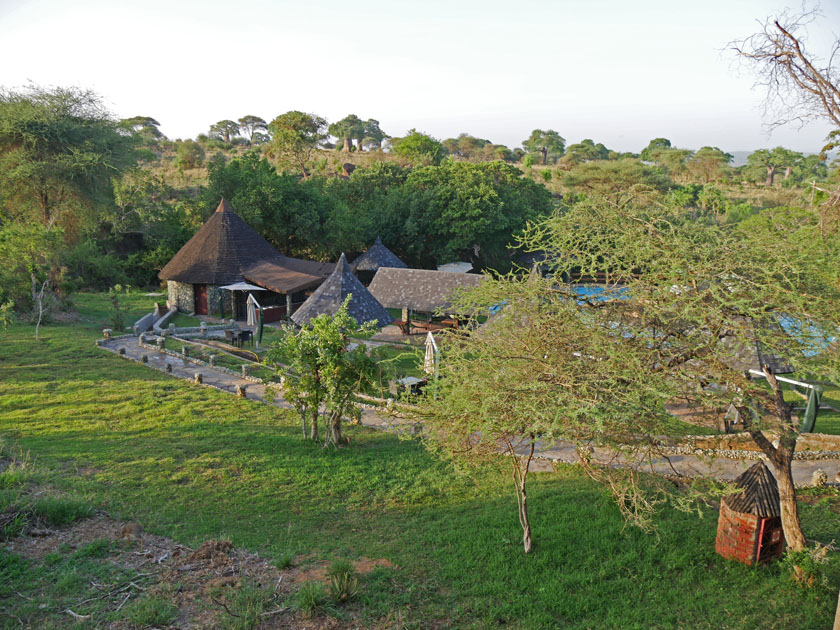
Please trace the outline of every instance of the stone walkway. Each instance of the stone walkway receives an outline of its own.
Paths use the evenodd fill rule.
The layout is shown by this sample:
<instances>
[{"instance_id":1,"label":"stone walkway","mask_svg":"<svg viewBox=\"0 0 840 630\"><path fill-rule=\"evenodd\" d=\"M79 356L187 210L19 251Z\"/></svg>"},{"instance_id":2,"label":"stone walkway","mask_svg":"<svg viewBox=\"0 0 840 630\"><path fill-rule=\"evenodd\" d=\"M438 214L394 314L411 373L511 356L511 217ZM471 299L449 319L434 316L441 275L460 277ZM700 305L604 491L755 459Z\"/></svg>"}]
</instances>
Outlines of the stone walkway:
<instances>
[{"instance_id":1,"label":"stone walkway","mask_svg":"<svg viewBox=\"0 0 840 630\"><path fill-rule=\"evenodd\" d=\"M265 386L204 365L197 365L188 361L139 346L137 337L125 337L103 341L99 347L114 353L119 353L120 348L124 348L126 357L138 361L146 354L149 367L163 371L167 363L171 365L171 375L193 381L197 372L201 374L203 384L236 395L237 386L244 386L247 398L256 401L262 401L265 393ZM723 480L732 480L754 463L754 460L741 461L723 457L708 459L692 455L673 455L666 458L659 458L648 464L638 464L639 469L667 475L676 473L690 477L711 476ZM577 452L571 443L565 442L546 444L538 442L531 471L552 470L553 462L574 464L578 462ZM793 460L794 483L798 486L809 486L814 470L821 469L827 474L829 482L840 481L840 460ZM393 417L386 417L369 408L363 408L361 422L365 426L387 430L405 430L416 424ZM610 460L610 453L604 449L594 449L592 460L606 462ZM274 404L281 408L292 409L291 405L284 400L275 400Z\"/></svg>"}]
</instances>

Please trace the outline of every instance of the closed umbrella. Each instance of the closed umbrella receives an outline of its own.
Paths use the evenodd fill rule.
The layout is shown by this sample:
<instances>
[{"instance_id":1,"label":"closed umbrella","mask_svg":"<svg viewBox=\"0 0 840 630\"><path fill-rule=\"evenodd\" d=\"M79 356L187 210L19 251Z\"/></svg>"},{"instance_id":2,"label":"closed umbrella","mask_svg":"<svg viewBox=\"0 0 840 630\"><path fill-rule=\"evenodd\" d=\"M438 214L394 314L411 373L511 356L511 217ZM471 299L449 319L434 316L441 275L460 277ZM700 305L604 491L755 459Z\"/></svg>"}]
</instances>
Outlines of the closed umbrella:
<instances>
[{"instance_id":1,"label":"closed umbrella","mask_svg":"<svg viewBox=\"0 0 840 630\"><path fill-rule=\"evenodd\" d=\"M257 324L257 316L256 312L259 307L259 305L253 295L249 294L247 301L247 325L250 327L255 327Z\"/></svg>"},{"instance_id":2,"label":"closed umbrella","mask_svg":"<svg viewBox=\"0 0 840 630\"><path fill-rule=\"evenodd\" d=\"M434 374L437 362L438 348L434 338L431 332L428 332L425 343L425 353L423 365L423 370L429 374Z\"/></svg>"}]
</instances>

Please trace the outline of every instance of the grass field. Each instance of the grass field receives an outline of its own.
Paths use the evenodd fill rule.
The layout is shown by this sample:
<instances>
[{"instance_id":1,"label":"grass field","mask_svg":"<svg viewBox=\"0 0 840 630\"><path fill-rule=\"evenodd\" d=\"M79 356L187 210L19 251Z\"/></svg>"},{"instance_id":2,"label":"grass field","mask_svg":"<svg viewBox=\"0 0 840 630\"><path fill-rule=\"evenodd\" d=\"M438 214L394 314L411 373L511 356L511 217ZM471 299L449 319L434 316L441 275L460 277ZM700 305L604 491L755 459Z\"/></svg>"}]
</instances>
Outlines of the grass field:
<instances>
[{"instance_id":1,"label":"grass field","mask_svg":"<svg viewBox=\"0 0 840 630\"><path fill-rule=\"evenodd\" d=\"M751 568L721 559L713 552L717 513L709 507L699 516L663 509L655 536L627 527L606 494L572 467L534 475L529 494L536 551L523 556L515 503L507 473L490 467L461 474L418 441L360 427L348 428L352 445L329 451L301 441L296 419L283 411L171 378L94 347L109 310L103 296L82 293L75 298L79 321L42 328L40 343L34 340L32 327L18 323L0 335L0 457L22 452L35 471L30 479L14 479L12 468L0 474L0 513L23 496L33 478L48 495L140 522L146 530L193 546L220 536L283 564L291 557L302 567L341 559L386 558L394 567L377 569L362 580L358 597L344 608L364 628L826 628L831 625L840 579L840 560L835 552L826 566L827 583L807 590L795 585L783 564ZM91 579L122 579L121 575L101 576L108 545L101 543L78 558L69 551L35 566L0 547L0 627L20 627L15 617L32 627L67 627L69 617L56 606L41 610L30 601L47 594L82 601ZM801 507L806 536L826 543L840 539L840 496L830 491L805 498ZM119 612L85 608L99 623L143 613L143 599ZM131 294L125 301L134 316L146 313L150 299ZM147 602L150 611L166 610L166 602Z\"/></svg>"}]
</instances>

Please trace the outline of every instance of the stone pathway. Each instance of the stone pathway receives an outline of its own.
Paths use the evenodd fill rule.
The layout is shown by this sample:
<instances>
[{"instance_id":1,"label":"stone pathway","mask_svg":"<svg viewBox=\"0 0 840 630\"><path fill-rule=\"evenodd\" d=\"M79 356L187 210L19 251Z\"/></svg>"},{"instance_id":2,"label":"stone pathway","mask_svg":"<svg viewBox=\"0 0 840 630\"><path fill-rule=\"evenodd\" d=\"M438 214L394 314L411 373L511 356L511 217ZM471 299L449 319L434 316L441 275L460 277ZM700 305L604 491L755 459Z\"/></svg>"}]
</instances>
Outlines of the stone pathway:
<instances>
[{"instance_id":1,"label":"stone pathway","mask_svg":"<svg viewBox=\"0 0 840 630\"><path fill-rule=\"evenodd\" d=\"M140 362L143 355L147 355L149 367L163 371L167 362L172 366L171 375L193 381L196 373L201 373L203 385L213 387L235 395L238 386L244 386L247 398L256 401L262 401L265 393L265 386L207 366L196 364L140 346L136 336L105 340L100 347L114 353L119 353L120 348L124 348L126 357ZM692 455L673 455L666 458L660 458L648 463L638 464L639 469L667 475L676 473L690 477L711 476L723 480L732 480L754 463L754 460L741 461L723 457L708 459ZM530 469L535 471L552 470L553 462L573 464L578 462L577 452L571 443L565 442L546 444L538 441L534 460ZM794 483L798 486L809 486L814 470L821 469L826 472L829 482L840 481L840 460L793 460ZM387 430L405 430L416 424L393 417L385 417L370 408L363 408L361 422L365 426ZM606 462L611 459L608 450L595 448L592 460ZM282 399L273 401L280 408L293 408L289 403Z\"/></svg>"}]
</instances>

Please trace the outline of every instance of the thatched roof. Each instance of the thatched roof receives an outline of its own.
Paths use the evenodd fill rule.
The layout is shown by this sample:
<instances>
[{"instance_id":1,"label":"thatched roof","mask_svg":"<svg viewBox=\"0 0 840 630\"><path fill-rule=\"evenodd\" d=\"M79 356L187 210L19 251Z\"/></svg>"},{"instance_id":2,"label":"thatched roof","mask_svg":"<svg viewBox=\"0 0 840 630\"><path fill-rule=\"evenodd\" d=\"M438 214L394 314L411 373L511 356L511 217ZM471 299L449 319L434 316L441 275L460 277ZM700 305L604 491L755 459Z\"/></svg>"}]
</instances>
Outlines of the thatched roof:
<instances>
[{"instance_id":1,"label":"thatched roof","mask_svg":"<svg viewBox=\"0 0 840 630\"><path fill-rule=\"evenodd\" d=\"M227 201L222 199L217 209L207 221L167 264L159 273L160 279L196 284L224 285L243 280L242 270L261 260L274 258L280 255L278 251L238 216Z\"/></svg>"},{"instance_id":2,"label":"thatched roof","mask_svg":"<svg viewBox=\"0 0 840 630\"><path fill-rule=\"evenodd\" d=\"M293 258L276 254L273 258L257 262L243 270L243 275L248 281L278 293L294 293L307 290L318 286L333 272L335 265L331 263L324 263Z\"/></svg>"},{"instance_id":3,"label":"thatched roof","mask_svg":"<svg viewBox=\"0 0 840 630\"><path fill-rule=\"evenodd\" d=\"M355 276L343 253L331 274L290 318L298 325L305 325L312 319L322 314L334 315L348 295L352 295L348 307L348 312L360 325L369 321L376 321L380 327L389 324L393 319L388 312L370 293Z\"/></svg>"},{"instance_id":4,"label":"thatched roof","mask_svg":"<svg viewBox=\"0 0 840 630\"><path fill-rule=\"evenodd\" d=\"M778 485L776 480L763 462L759 461L735 479L735 484L742 489L740 493L728 496L723 499L729 508L737 512L752 514L763 518L780 517L780 509Z\"/></svg>"},{"instance_id":5,"label":"thatched roof","mask_svg":"<svg viewBox=\"0 0 840 630\"><path fill-rule=\"evenodd\" d=\"M376 241L369 249L354 260L352 264L353 268L357 271L375 271L382 267L405 268L408 266L397 257L382 243L381 238L377 237Z\"/></svg>"},{"instance_id":6,"label":"thatched roof","mask_svg":"<svg viewBox=\"0 0 840 630\"><path fill-rule=\"evenodd\" d=\"M382 267L377 272L369 287L370 293L386 308L405 308L429 313L450 307L453 293L460 289L470 289L479 285L484 279L483 275L426 270L391 268Z\"/></svg>"}]
</instances>

